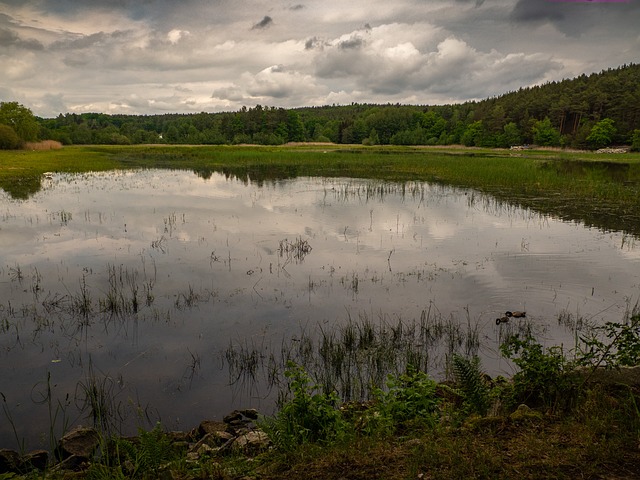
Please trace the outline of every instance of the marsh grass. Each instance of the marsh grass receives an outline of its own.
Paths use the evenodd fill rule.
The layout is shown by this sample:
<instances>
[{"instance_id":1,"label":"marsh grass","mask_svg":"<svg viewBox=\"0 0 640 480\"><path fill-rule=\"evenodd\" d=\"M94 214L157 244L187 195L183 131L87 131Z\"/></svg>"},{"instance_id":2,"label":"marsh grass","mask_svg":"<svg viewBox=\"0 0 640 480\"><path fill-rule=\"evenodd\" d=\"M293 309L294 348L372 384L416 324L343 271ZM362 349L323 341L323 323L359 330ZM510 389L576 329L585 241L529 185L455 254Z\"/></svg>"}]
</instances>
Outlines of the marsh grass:
<instances>
[{"instance_id":1,"label":"marsh grass","mask_svg":"<svg viewBox=\"0 0 640 480\"><path fill-rule=\"evenodd\" d=\"M120 433L122 425L126 417L124 404L118 400L121 382L104 373L97 374L94 370L93 364L90 359L85 378L77 383L74 396L76 407L90 419L92 426L98 430L102 436L107 437Z\"/></svg>"},{"instance_id":2,"label":"marsh grass","mask_svg":"<svg viewBox=\"0 0 640 480\"><path fill-rule=\"evenodd\" d=\"M31 394L32 400L36 405L46 405L48 414L48 435L49 449L52 453L57 450L57 440L67 432L72 421L68 416L68 411L71 404L71 396L67 393L61 400L54 391L56 385L52 384L51 373L52 372L48 371L46 381L40 382L33 386Z\"/></svg>"},{"instance_id":3,"label":"marsh grass","mask_svg":"<svg viewBox=\"0 0 640 480\"><path fill-rule=\"evenodd\" d=\"M0 152L0 187L16 198L27 198L41 188L42 174L46 172L82 172L115 169L150 168L187 169L207 179L214 171L247 182L263 183L302 176L344 177L376 179L395 182L425 181L476 189L503 201L606 229L619 229L635 235L640 234L640 154L606 155L592 153L543 150L529 150L516 156L507 150L450 148L374 147L329 145L317 146L302 146L262 147L248 146L104 146L66 147L60 150ZM380 194L371 189L366 195Z\"/></svg>"},{"instance_id":4,"label":"marsh grass","mask_svg":"<svg viewBox=\"0 0 640 480\"><path fill-rule=\"evenodd\" d=\"M314 331L303 330L298 337L283 338L279 348L269 343L265 339L230 343L225 352L230 384L253 391L264 391L257 385L265 385L267 390L276 389L282 391L284 373L288 364L293 362L301 366L322 389L323 393L338 392L342 401L363 401L372 397L374 391L384 387L388 375L398 375L411 368L430 373L442 375L451 356L455 353L471 356L476 355L480 348L479 328L477 323L469 318L460 320L451 316L445 317L432 306L422 311L419 319L409 321L385 316L374 319L363 313L354 319L348 313L345 323L328 329L320 326Z\"/></svg>"}]
</instances>

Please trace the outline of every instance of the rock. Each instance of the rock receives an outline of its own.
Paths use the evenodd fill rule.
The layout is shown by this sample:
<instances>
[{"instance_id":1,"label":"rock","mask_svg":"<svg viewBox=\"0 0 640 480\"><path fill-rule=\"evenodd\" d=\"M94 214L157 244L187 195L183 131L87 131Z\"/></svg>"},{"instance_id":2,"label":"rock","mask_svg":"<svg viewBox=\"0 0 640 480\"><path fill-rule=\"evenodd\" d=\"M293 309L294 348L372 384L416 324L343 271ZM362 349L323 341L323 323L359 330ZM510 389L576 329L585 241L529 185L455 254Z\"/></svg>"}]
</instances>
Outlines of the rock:
<instances>
[{"instance_id":1,"label":"rock","mask_svg":"<svg viewBox=\"0 0 640 480\"><path fill-rule=\"evenodd\" d=\"M261 452L267 449L271 445L271 441L265 432L256 429L237 437L231 446L233 450L247 454L253 454Z\"/></svg>"},{"instance_id":2,"label":"rock","mask_svg":"<svg viewBox=\"0 0 640 480\"><path fill-rule=\"evenodd\" d=\"M473 415L466 420L464 424L465 428L475 432L482 431L490 431L488 432L499 430L504 427L505 421L503 417L497 416L488 416L484 417L477 415Z\"/></svg>"},{"instance_id":3,"label":"rock","mask_svg":"<svg viewBox=\"0 0 640 480\"><path fill-rule=\"evenodd\" d=\"M198 451L201 445L206 445L211 448L215 448L220 447L235 437L233 435L225 431L214 431L206 435L188 450L193 451Z\"/></svg>"},{"instance_id":4,"label":"rock","mask_svg":"<svg viewBox=\"0 0 640 480\"><path fill-rule=\"evenodd\" d=\"M19 473L20 458L20 454L16 451L9 449L0 449L0 474L9 473Z\"/></svg>"},{"instance_id":5,"label":"rock","mask_svg":"<svg viewBox=\"0 0 640 480\"><path fill-rule=\"evenodd\" d=\"M203 420L200 424L197 429L198 434L198 438L201 438L208 434L216 432L222 432L226 431L226 423L222 422L207 420Z\"/></svg>"},{"instance_id":6,"label":"rock","mask_svg":"<svg viewBox=\"0 0 640 480\"><path fill-rule=\"evenodd\" d=\"M55 465L52 469L52 471L78 471L86 469L88 467L87 458L75 455L71 455Z\"/></svg>"},{"instance_id":7,"label":"rock","mask_svg":"<svg viewBox=\"0 0 640 480\"><path fill-rule=\"evenodd\" d=\"M635 366L633 367L607 368L606 367L590 368L585 368L577 370L576 373L584 379L589 381L591 383L598 383L604 385L615 385L640 386L640 366Z\"/></svg>"},{"instance_id":8,"label":"rock","mask_svg":"<svg viewBox=\"0 0 640 480\"><path fill-rule=\"evenodd\" d=\"M223 421L225 424L229 424L235 421L241 420L243 416L241 412L237 410L235 410L224 417L223 416Z\"/></svg>"},{"instance_id":9,"label":"rock","mask_svg":"<svg viewBox=\"0 0 640 480\"><path fill-rule=\"evenodd\" d=\"M95 429L91 428L78 427L78 428L66 434L59 440L57 452L59 458L65 459L71 456L77 456L85 459L89 459L100 443L100 438L98 433Z\"/></svg>"},{"instance_id":10,"label":"rock","mask_svg":"<svg viewBox=\"0 0 640 480\"><path fill-rule=\"evenodd\" d=\"M28 470L35 469L42 471L45 470L48 464L49 454L46 450L36 450L26 454L21 461L22 467Z\"/></svg>"},{"instance_id":11,"label":"rock","mask_svg":"<svg viewBox=\"0 0 640 480\"><path fill-rule=\"evenodd\" d=\"M240 412L246 417L252 420L257 420L259 415L257 410L255 409L246 409Z\"/></svg>"},{"instance_id":12,"label":"rock","mask_svg":"<svg viewBox=\"0 0 640 480\"><path fill-rule=\"evenodd\" d=\"M235 410L223 418L223 420L226 425L226 430L236 436L244 434L250 431L254 425L254 420L258 418L258 412L254 409L247 409L243 410Z\"/></svg>"}]
</instances>

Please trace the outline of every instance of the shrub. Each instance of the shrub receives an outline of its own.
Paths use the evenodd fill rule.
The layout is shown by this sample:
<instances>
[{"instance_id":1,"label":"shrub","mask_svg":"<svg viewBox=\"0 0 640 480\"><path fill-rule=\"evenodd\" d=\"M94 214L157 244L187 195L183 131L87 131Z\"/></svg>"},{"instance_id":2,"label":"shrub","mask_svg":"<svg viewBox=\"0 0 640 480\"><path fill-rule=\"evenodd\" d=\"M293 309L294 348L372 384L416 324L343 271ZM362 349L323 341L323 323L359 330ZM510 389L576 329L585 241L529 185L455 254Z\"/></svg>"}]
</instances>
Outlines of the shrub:
<instances>
[{"instance_id":1,"label":"shrub","mask_svg":"<svg viewBox=\"0 0 640 480\"><path fill-rule=\"evenodd\" d=\"M13 128L7 125L0 124L0 149L18 149L21 145L21 141Z\"/></svg>"},{"instance_id":2,"label":"shrub","mask_svg":"<svg viewBox=\"0 0 640 480\"><path fill-rule=\"evenodd\" d=\"M535 407L564 408L568 407L575 397L576 378L569 374L574 370L574 364L566 358L561 346L556 346L544 349L530 334L521 339L517 334L507 339L500 347L501 353L506 357L512 360L520 369L513 377L513 393L512 404L525 403L529 406Z\"/></svg>"},{"instance_id":3,"label":"shrub","mask_svg":"<svg viewBox=\"0 0 640 480\"><path fill-rule=\"evenodd\" d=\"M607 322L601 326L594 327L592 334L588 337L581 338L581 348L578 361L583 366L597 366L602 365L610 368L627 367L640 365L640 314L634 314L626 323ZM602 334L608 341L601 340Z\"/></svg>"},{"instance_id":4,"label":"shrub","mask_svg":"<svg viewBox=\"0 0 640 480\"><path fill-rule=\"evenodd\" d=\"M588 143L592 148L597 149L610 145L616 132L613 119L605 118L594 125L586 139Z\"/></svg>"},{"instance_id":5,"label":"shrub","mask_svg":"<svg viewBox=\"0 0 640 480\"><path fill-rule=\"evenodd\" d=\"M338 398L335 392L328 394L316 393L319 389L317 385L311 384L311 380L304 369L293 362L288 362L285 376L289 381L289 388L292 398L283 405L275 417L262 419L260 425L276 447L284 451L291 451L303 443L330 443L342 437L346 430L347 424L337 407Z\"/></svg>"},{"instance_id":6,"label":"shrub","mask_svg":"<svg viewBox=\"0 0 640 480\"><path fill-rule=\"evenodd\" d=\"M395 423L401 423L407 421L415 421L429 425L434 425L437 417L439 402L436 392L437 383L426 374L413 368L409 368L408 372L396 378L390 375L387 380L388 391L376 390L376 398L380 414Z\"/></svg>"}]
</instances>

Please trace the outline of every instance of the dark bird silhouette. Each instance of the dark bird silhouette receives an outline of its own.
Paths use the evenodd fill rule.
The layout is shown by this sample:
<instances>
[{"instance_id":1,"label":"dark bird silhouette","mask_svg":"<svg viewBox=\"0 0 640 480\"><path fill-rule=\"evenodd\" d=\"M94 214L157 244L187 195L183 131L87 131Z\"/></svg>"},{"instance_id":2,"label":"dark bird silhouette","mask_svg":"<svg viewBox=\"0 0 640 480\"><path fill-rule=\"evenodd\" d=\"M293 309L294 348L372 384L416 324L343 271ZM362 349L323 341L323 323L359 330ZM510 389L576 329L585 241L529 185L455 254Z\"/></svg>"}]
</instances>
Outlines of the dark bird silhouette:
<instances>
[{"instance_id":1,"label":"dark bird silhouette","mask_svg":"<svg viewBox=\"0 0 640 480\"><path fill-rule=\"evenodd\" d=\"M507 323L509 321L509 317L508 316L504 316L502 317L496 318L496 325L499 325L503 323Z\"/></svg>"},{"instance_id":2,"label":"dark bird silhouette","mask_svg":"<svg viewBox=\"0 0 640 480\"><path fill-rule=\"evenodd\" d=\"M510 312L512 311L508 311L504 314L508 317L521 318L526 317L526 312L524 311L518 311Z\"/></svg>"}]
</instances>

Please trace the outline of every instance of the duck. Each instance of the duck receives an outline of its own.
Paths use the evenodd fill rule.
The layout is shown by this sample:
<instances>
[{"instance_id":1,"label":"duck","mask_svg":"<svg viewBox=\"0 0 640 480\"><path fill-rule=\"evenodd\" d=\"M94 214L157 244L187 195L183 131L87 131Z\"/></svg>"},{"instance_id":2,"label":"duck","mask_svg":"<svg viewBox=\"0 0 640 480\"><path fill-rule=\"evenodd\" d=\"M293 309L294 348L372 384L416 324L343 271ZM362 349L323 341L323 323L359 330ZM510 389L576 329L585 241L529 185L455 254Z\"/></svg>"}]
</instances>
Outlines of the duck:
<instances>
[{"instance_id":1,"label":"duck","mask_svg":"<svg viewBox=\"0 0 640 480\"><path fill-rule=\"evenodd\" d=\"M502 317L496 318L496 325L500 325L500 324L509 322L509 318L508 316L504 316Z\"/></svg>"},{"instance_id":2,"label":"duck","mask_svg":"<svg viewBox=\"0 0 640 480\"><path fill-rule=\"evenodd\" d=\"M512 311L508 311L504 313L507 317L522 318L526 317L526 312L524 311L518 311L510 312Z\"/></svg>"}]
</instances>

